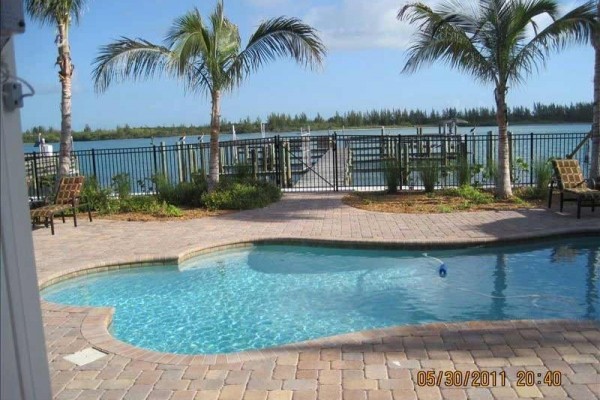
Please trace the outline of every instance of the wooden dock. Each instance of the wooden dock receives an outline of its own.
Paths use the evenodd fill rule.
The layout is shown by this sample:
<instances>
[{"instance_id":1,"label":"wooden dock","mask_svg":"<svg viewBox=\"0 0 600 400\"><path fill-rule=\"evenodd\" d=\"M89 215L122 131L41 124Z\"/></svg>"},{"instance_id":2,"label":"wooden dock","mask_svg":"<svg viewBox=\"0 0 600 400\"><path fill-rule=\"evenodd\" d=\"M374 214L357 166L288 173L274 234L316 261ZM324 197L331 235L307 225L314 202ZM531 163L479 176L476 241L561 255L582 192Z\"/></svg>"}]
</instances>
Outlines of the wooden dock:
<instances>
[{"instance_id":1,"label":"wooden dock","mask_svg":"<svg viewBox=\"0 0 600 400\"><path fill-rule=\"evenodd\" d=\"M337 150L335 160L334 159L334 152L331 148L319 158L311 168L308 168L301 178L292 186L295 188L303 188L307 189L314 188L335 187L335 173L336 175L335 166L337 163L337 170L338 182L345 182L347 185L347 180L350 175L349 171L350 163L350 152L349 148L340 146Z\"/></svg>"}]
</instances>

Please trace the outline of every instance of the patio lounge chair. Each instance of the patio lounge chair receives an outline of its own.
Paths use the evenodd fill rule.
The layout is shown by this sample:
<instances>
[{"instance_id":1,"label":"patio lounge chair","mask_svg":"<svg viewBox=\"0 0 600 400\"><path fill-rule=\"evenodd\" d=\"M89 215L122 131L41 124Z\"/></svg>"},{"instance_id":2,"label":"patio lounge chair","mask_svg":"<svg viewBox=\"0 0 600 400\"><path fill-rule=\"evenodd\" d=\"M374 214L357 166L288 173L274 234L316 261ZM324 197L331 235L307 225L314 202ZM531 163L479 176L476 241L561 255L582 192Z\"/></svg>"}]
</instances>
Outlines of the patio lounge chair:
<instances>
[{"instance_id":1,"label":"patio lounge chair","mask_svg":"<svg viewBox=\"0 0 600 400\"><path fill-rule=\"evenodd\" d=\"M581 218L581 207L590 206L594 212L596 204L600 205L600 190L596 190L589 187L587 182L583 177L578 161L573 159L560 159L552 161L555 174L555 178L550 185L548 207L551 207L552 195L554 185L556 180L560 193L560 210L562 213L564 201L577 201L577 218ZM565 195L569 196L566 199ZM591 187L595 186L593 183Z\"/></svg>"},{"instance_id":2,"label":"patio lounge chair","mask_svg":"<svg viewBox=\"0 0 600 400\"><path fill-rule=\"evenodd\" d=\"M42 223L42 219L46 227L50 224L52 235L55 235L54 226L54 216L60 213L62 217L63 223L65 223L65 217L64 212L71 209L73 213L74 222L74 226L77 227L77 210L80 205L81 192L85 176L76 176L72 177L62 177L53 204L48 204L30 211L32 226L38 223ZM91 223L92 220L91 211L88 204L87 206L88 216Z\"/></svg>"}]
</instances>

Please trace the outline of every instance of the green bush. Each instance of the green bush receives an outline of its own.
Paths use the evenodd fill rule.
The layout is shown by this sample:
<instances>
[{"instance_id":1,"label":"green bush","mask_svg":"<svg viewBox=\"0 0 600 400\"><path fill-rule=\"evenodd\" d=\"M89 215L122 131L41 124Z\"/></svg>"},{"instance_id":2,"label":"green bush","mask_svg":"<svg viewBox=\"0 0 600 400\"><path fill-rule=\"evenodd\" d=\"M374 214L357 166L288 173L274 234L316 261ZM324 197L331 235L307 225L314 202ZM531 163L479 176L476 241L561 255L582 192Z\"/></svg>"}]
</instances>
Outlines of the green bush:
<instances>
[{"instance_id":1,"label":"green bush","mask_svg":"<svg viewBox=\"0 0 600 400\"><path fill-rule=\"evenodd\" d=\"M123 200L129 198L131 194L131 183L130 179L129 174L125 173L121 173L112 177L112 186L114 191L117 195L119 199Z\"/></svg>"},{"instance_id":2,"label":"green bush","mask_svg":"<svg viewBox=\"0 0 600 400\"><path fill-rule=\"evenodd\" d=\"M438 160L426 159L419 163L419 170L420 174L426 193L433 193L436 183L438 183L440 171L440 166Z\"/></svg>"},{"instance_id":3,"label":"green bush","mask_svg":"<svg viewBox=\"0 0 600 400\"><path fill-rule=\"evenodd\" d=\"M111 193L110 189L101 189L95 176L87 176L82 187L81 198L81 202L88 205L92 210L102 212L107 212L109 209Z\"/></svg>"},{"instance_id":4,"label":"green bush","mask_svg":"<svg viewBox=\"0 0 600 400\"><path fill-rule=\"evenodd\" d=\"M471 178L472 172L467 158L462 156L457 159L456 168L457 178L459 186L471 185Z\"/></svg>"},{"instance_id":5,"label":"green bush","mask_svg":"<svg viewBox=\"0 0 600 400\"><path fill-rule=\"evenodd\" d=\"M207 192L208 187L205 175L201 172L192 175L192 182L182 182L175 185L170 184L164 176L160 175L155 176L153 179L157 192L157 198L159 201L178 206L200 207L203 206L202 195Z\"/></svg>"},{"instance_id":6,"label":"green bush","mask_svg":"<svg viewBox=\"0 0 600 400\"><path fill-rule=\"evenodd\" d=\"M220 183L216 190L210 193L205 193L202 197L202 201L207 208L213 210L219 209L242 210L265 207L281 198L281 192L279 188L272 184L264 182L252 182L252 183L224 181Z\"/></svg>"},{"instance_id":7,"label":"green bush","mask_svg":"<svg viewBox=\"0 0 600 400\"><path fill-rule=\"evenodd\" d=\"M399 161L393 158L383 160L383 164L384 174L385 178L387 187L387 193L393 194L398 192L398 187L400 183L402 174L400 165Z\"/></svg>"},{"instance_id":8,"label":"green bush","mask_svg":"<svg viewBox=\"0 0 600 400\"><path fill-rule=\"evenodd\" d=\"M483 172L483 176L486 181L489 182L496 184L497 180L499 176L499 168L498 164L494 161L492 159L492 162L486 165L485 168Z\"/></svg>"},{"instance_id":9,"label":"green bush","mask_svg":"<svg viewBox=\"0 0 600 400\"><path fill-rule=\"evenodd\" d=\"M463 198L477 204L489 204L495 201L493 194L479 190L470 186L463 186L458 188L458 194Z\"/></svg>"},{"instance_id":10,"label":"green bush","mask_svg":"<svg viewBox=\"0 0 600 400\"><path fill-rule=\"evenodd\" d=\"M547 195L548 187L552 178L553 173L553 169L550 161L536 160L533 164L533 177L536 183L535 190L535 194L537 198L545 198Z\"/></svg>"}]
</instances>

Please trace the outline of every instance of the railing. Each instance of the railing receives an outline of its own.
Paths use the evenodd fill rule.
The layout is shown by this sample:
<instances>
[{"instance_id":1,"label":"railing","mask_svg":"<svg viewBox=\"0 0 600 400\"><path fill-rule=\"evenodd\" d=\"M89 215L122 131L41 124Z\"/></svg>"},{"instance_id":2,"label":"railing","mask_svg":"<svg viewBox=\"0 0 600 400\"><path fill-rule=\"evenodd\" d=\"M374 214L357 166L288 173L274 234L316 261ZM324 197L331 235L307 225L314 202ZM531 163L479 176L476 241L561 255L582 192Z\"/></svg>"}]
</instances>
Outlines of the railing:
<instances>
[{"instance_id":1,"label":"railing","mask_svg":"<svg viewBox=\"0 0 600 400\"><path fill-rule=\"evenodd\" d=\"M494 187L493 169L489 166L497 165L498 136L490 134L480 135L339 135L284 137L220 142L220 174L227 175L235 174L239 165L248 165L256 178L273 182L286 191L324 191L381 190L386 187L386 163L395 162L401 170L401 189L420 189L423 184L420 171L425 163L437 163L439 171L437 187L458 186L458 171L460 162L468 162L471 172L471 183L484 187ZM167 146L163 144L136 148L82 150L73 152L73 165L71 173L95 177L100 187L110 188L114 177L120 174L128 174L132 193L154 193L153 176L163 175L172 183L190 181L195 172L208 171L210 152L208 143L181 144ZM532 134L509 134L509 150L513 185L535 185L534 162L551 158L563 158L574 150L585 139L586 133L554 134ZM49 193L58 164L58 154L26 153L25 157L29 197L41 198ZM589 140L575 154L586 174L589 167Z\"/></svg>"}]
</instances>

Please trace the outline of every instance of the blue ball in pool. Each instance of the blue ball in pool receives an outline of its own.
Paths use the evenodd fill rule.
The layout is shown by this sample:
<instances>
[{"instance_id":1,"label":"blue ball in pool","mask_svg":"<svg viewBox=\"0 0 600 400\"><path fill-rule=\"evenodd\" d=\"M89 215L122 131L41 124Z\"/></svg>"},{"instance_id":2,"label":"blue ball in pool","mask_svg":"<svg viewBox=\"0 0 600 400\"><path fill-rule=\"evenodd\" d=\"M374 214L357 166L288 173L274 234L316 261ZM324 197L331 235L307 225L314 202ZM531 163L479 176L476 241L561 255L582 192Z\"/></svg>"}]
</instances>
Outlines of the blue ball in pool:
<instances>
[{"instance_id":1,"label":"blue ball in pool","mask_svg":"<svg viewBox=\"0 0 600 400\"><path fill-rule=\"evenodd\" d=\"M439 268L438 272L440 277L445 278L447 274L447 268L445 264L443 263L442 263Z\"/></svg>"}]
</instances>

